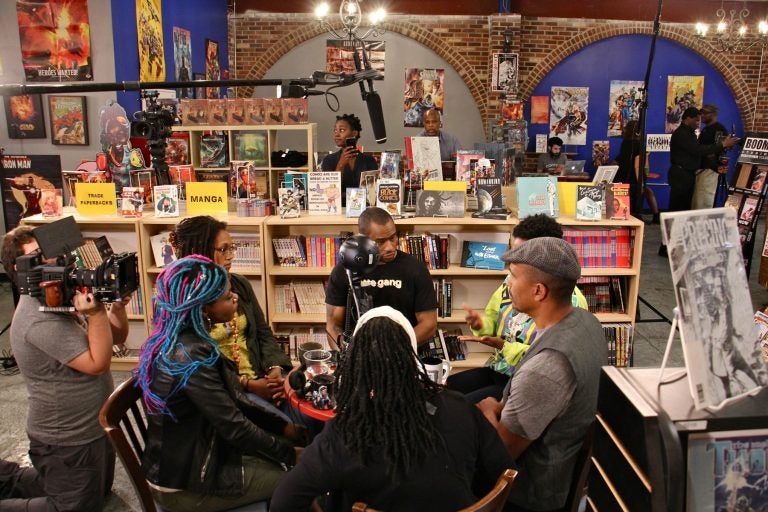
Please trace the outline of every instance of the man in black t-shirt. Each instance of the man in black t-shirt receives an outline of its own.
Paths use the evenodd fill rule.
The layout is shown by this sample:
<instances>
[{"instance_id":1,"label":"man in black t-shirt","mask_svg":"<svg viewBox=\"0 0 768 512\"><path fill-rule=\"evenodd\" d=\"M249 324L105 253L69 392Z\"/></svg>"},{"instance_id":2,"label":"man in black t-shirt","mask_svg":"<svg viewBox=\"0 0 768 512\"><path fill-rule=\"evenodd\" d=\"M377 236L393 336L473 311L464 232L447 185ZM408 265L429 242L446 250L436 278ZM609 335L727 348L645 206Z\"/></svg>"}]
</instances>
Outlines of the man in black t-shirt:
<instances>
[{"instance_id":1,"label":"man in black t-shirt","mask_svg":"<svg viewBox=\"0 0 768 512\"><path fill-rule=\"evenodd\" d=\"M430 275L425 265L413 256L398 250L398 237L394 220L385 210L375 207L369 207L360 215L358 222L358 230L377 244L380 254L379 264L372 272L361 277L361 287L364 294L371 298L371 307L388 305L404 314L412 324L419 344L426 342L435 335L437 323L437 300ZM326 327L331 347L337 348L337 342L344 329L349 283L342 263L337 263L332 272L326 290Z\"/></svg>"}]
</instances>

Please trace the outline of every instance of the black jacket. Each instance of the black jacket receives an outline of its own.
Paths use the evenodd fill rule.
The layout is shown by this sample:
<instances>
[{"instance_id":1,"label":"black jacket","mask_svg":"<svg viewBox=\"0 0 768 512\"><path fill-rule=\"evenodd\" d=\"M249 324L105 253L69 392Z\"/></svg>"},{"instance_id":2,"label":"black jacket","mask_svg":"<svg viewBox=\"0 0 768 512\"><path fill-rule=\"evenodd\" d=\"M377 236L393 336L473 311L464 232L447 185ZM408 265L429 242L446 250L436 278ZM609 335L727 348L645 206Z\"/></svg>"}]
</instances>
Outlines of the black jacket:
<instances>
[{"instance_id":1,"label":"black jacket","mask_svg":"<svg viewBox=\"0 0 768 512\"><path fill-rule=\"evenodd\" d=\"M295 451L288 441L273 433L282 433L286 423L279 417L263 410L247 400L239 385L233 362L220 356L212 366L201 365L178 392L168 400L167 406L173 416L161 414L148 416L148 438L142 462L148 480L160 486L218 495L240 495L243 490L242 455L250 455L290 466L295 463ZM174 352L169 357L173 362L204 361L212 355L213 347L190 329L181 333ZM151 388L158 396L167 397L171 388L179 385L179 377L169 375L155 366Z\"/></svg>"}]
</instances>

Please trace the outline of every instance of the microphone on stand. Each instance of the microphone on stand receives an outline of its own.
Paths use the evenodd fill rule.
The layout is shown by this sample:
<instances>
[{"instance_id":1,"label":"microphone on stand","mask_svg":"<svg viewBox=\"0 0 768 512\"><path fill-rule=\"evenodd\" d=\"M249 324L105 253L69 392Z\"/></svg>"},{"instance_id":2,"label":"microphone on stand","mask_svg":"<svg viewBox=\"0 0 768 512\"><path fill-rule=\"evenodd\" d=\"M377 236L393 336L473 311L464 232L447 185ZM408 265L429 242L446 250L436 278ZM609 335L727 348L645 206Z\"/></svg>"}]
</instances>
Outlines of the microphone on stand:
<instances>
[{"instance_id":1,"label":"microphone on stand","mask_svg":"<svg viewBox=\"0 0 768 512\"><path fill-rule=\"evenodd\" d=\"M378 93L374 90L372 77L369 76L364 79L368 85L368 92L362 80L359 83L362 98L366 103L375 139L377 143L382 143L386 142L387 138L382 106L381 99ZM365 43L361 42L363 57L363 63L361 63L360 58L356 50L353 53L353 59L357 73L372 71L366 54Z\"/></svg>"}]
</instances>

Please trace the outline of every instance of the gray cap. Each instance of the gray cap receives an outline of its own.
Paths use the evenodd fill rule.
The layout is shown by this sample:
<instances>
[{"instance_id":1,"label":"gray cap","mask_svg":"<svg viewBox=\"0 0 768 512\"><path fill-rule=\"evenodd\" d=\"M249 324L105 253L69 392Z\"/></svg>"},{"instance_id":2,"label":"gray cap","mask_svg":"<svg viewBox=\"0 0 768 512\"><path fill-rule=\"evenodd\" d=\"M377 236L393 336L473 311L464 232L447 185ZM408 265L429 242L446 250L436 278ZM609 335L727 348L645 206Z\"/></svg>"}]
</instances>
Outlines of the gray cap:
<instances>
[{"instance_id":1,"label":"gray cap","mask_svg":"<svg viewBox=\"0 0 768 512\"><path fill-rule=\"evenodd\" d=\"M547 274L569 280L578 280L582 274L578 256L575 250L569 243L562 239L551 237L540 237L529 240L514 248L510 249L500 257L505 263L527 264Z\"/></svg>"},{"instance_id":2,"label":"gray cap","mask_svg":"<svg viewBox=\"0 0 768 512\"><path fill-rule=\"evenodd\" d=\"M719 109L717 105L711 104L707 104L703 105L700 111L702 113L718 113Z\"/></svg>"}]
</instances>

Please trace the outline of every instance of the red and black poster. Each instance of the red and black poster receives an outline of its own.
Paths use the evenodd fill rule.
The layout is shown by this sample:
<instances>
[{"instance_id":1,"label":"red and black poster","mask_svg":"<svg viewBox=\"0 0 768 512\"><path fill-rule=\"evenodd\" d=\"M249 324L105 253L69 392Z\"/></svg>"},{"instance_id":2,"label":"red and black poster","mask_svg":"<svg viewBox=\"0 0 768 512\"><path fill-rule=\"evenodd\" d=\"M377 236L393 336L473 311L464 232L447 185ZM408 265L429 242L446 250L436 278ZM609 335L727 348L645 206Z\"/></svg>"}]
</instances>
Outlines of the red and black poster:
<instances>
[{"instance_id":1,"label":"red and black poster","mask_svg":"<svg viewBox=\"0 0 768 512\"><path fill-rule=\"evenodd\" d=\"M17 226L22 218L41 213L41 199L43 189L62 189L61 161L59 155L3 155L2 160L2 186L3 208L6 230L10 230Z\"/></svg>"},{"instance_id":2,"label":"red and black poster","mask_svg":"<svg viewBox=\"0 0 768 512\"><path fill-rule=\"evenodd\" d=\"M61 82L93 80L90 39L90 29L87 6L87 0L17 0L16 5L22 56L26 80L30 82Z\"/></svg>"}]
</instances>

